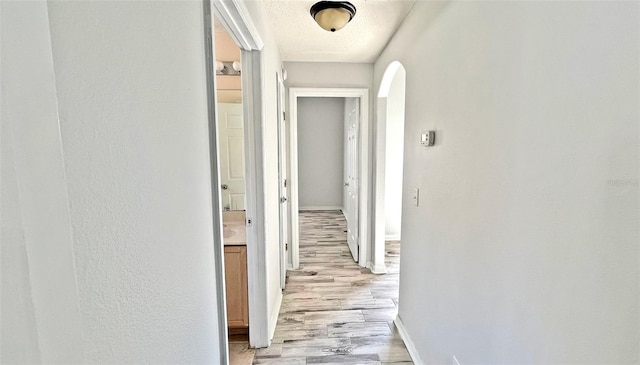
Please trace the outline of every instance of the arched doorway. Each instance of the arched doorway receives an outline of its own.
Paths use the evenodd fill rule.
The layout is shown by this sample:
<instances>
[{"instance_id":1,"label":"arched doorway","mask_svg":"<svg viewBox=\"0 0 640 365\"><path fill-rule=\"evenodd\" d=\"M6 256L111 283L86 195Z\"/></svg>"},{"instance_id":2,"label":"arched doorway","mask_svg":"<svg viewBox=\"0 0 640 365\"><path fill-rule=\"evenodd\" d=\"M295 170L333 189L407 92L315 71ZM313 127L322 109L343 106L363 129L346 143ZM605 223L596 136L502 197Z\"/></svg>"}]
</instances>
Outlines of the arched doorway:
<instances>
[{"instance_id":1,"label":"arched doorway","mask_svg":"<svg viewBox=\"0 0 640 365\"><path fill-rule=\"evenodd\" d=\"M402 191L404 139L405 99L406 70L399 61L393 61L387 68L382 78L377 97L376 152L375 166L376 170L375 181L374 246L372 268L373 273L383 273L387 271L385 264L385 254L386 240L401 240Z\"/></svg>"}]
</instances>

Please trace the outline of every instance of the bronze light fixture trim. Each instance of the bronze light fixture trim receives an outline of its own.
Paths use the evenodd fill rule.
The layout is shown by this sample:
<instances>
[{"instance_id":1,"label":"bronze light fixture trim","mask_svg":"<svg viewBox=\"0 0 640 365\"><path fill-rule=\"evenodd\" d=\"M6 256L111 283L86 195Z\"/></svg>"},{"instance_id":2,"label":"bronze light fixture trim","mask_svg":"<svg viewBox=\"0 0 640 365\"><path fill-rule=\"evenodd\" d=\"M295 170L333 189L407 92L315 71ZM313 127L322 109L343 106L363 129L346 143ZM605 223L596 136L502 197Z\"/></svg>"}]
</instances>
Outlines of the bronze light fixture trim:
<instances>
[{"instance_id":1,"label":"bronze light fixture trim","mask_svg":"<svg viewBox=\"0 0 640 365\"><path fill-rule=\"evenodd\" d=\"M310 8L310 14L318 24L322 28L328 31L334 32L344 27L348 23L349 23L356 13L356 9L354 5L349 2L343 1L319 1Z\"/></svg>"}]
</instances>

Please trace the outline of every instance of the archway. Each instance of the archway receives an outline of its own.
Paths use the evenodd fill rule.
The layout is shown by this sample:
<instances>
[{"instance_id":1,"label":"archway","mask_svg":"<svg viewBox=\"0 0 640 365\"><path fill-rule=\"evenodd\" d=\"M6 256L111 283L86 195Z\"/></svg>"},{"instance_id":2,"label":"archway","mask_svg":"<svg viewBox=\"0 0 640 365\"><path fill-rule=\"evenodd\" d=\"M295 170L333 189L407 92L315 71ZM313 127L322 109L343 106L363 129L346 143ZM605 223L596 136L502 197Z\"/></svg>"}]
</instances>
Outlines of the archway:
<instances>
[{"instance_id":1,"label":"archway","mask_svg":"<svg viewBox=\"0 0 640 365\"><path fill-rule=\"evenodd\" d=\"M383 76L377 96L376 155L374 234L374 252L371 270L375 273L385 273L387 270L385 266L385 254L386 240L401 240L402 190L404 143L405 98L406 70L399 61L393 61L387 68Z\"/></svg>"}]
</instances>

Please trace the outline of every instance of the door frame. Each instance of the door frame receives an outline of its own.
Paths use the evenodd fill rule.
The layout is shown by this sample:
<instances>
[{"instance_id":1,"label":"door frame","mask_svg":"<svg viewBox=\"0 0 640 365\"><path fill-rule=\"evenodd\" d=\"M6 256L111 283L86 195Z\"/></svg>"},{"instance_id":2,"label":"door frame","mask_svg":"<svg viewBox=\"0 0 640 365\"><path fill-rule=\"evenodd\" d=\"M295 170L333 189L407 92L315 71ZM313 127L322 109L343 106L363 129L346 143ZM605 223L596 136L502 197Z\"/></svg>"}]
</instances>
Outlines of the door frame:
<instances>
[{"instance_id":1,"label":"door frame","mask_svg":"<svg viewBox=\"0 0 640 365\"><path fill-rule=\"evenodd\" d=\"M278 128L278 179L279 197L281 200L279 204L279 208L280 270L280 286L284 291L286 284L286 273L288 266L287 253L287 249L289 225L289 208L287 180L287 175L288 165L285 111L286 100L285 95L286 90L283 78L281 73L276 73L277 96ZM285 199L284 203L281 199Z\"/></svg>"},{"instance_id":2,"label":"door frame","mask_svg":"<svg viewBox=\"0 0 640 365\"><path fill-rule=\"evenodd\" d=\"M215 264L216 295L218 307L218 324L220 364L229 364L226 312L226 292L224 276L224 249L222 237L222 214L218 151L215 66L215 54L213 20L215 14L231 37L241 50L243 114L245 133L245 188L246 192L248 292L250 329L249 334L250 347L268 347L270 341L269 330L268 298L266 276L265 216L264 211L265 202L264 185L263 146L264 140L262 124L263 120L262 101L262 51L264 44L244 3L237 0L203 0L203 7L205 42L205 55L207 79L209 133L214 240L213 244Z\"/></svg>"},{"instance_id":3,"label":"door frame","mask_svg":"<svg viewBox=\"0 0 640 365\"><path fill-rule=\"evenodd\" d=\"M367 267L369 263L368 258L370 232L369 216L370 208L369 199L370 165L369 147L370 143L369 132L370 127L369 112L369 89L365 88L312 88L290 87L289 92L290 134L290 189L289 193L291 208L291 235L290 239L291 247L291 261L293 269L299 269L299 208L298 185L298 163L297 102L300 97L333 97L360 98L359 165L359 172L358 176L359 182L358 236L359 250L358 264L363 267Z\"/></svg>"}]
</instances>

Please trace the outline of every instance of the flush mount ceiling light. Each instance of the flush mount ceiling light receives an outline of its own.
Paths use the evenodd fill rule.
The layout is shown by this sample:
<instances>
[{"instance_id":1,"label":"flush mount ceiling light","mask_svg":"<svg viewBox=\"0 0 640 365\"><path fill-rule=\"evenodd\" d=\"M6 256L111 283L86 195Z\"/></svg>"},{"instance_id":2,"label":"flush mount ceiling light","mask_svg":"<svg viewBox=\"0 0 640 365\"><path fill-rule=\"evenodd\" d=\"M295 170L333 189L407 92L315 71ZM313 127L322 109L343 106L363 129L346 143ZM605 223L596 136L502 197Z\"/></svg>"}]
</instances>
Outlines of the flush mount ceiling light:
<instances>
[{"instance_id":1,"label":"flush mount ceiling light","mask_svg":"<svg viewBox=\"0 0 640 365\"><path fill-rule=\"evenodd\" d=\"M342 28L355 16L356 10L354 5L345 1L319 1L312 6L310 10L311 15L321 28L333 32Z\"/></svg>"}]
</instances>

